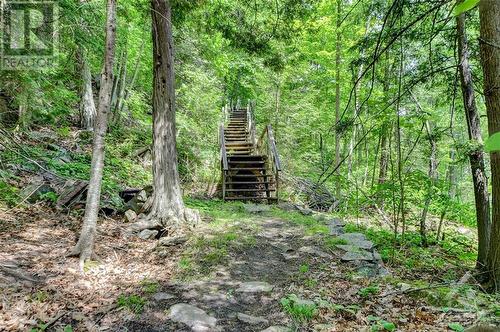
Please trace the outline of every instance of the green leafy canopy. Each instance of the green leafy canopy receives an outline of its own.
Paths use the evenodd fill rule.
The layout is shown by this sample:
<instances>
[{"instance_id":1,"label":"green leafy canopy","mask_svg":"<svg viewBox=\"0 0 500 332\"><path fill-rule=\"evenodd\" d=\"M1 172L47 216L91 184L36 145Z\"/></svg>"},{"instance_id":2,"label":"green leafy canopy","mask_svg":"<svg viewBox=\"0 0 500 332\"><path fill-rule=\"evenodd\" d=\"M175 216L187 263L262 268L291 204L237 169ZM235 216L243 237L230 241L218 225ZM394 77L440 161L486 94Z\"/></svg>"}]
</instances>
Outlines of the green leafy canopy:
<instances>
[{"instance_id":1,"label":"green leafy canopy","mask_svg":"<svg viewBox=\"0 0 500 332\"><path fill-rule=\"evenodd\" d=\"M490 153L500 151L500 132L497 132L488 138L485 143L485 151Z\"/></svg>"},{"instance_id":2,"label":"green leafy canopy","mask_svg":"<svg viewBox=\"0 0 500 332\"><path fill-rule=\"evenodd\" d=\"M458 4L457 2L457 4L454 9L454 15L457 16L473 8L478 4L480 0L466 0Z\"/></svg>"}]
</instances>

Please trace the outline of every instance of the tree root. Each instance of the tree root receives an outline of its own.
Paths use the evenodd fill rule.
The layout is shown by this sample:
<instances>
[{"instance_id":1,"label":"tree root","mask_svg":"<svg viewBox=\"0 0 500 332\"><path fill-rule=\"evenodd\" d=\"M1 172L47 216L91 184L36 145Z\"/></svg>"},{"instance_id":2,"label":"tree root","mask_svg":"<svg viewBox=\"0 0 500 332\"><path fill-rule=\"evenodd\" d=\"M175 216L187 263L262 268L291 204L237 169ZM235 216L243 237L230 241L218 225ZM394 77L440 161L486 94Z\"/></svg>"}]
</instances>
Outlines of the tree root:
<instances>
[{"instance_id":1,"label":"tree root","mask_svg":"<svg viewBox=\"0 0 500 332\"><path fill-rule=\"evenodd\" d=\"M198 211L188 208L184 208L181 213L177 214L172 211L161 213L156 213L152 212L129 226L126 231L130 234L137 234L144 230L157 230L161 232L162 236L175 237L185 236L192 231L193 228L197 226L201 221L201 219Z\"/></svg>"}]
</instances>

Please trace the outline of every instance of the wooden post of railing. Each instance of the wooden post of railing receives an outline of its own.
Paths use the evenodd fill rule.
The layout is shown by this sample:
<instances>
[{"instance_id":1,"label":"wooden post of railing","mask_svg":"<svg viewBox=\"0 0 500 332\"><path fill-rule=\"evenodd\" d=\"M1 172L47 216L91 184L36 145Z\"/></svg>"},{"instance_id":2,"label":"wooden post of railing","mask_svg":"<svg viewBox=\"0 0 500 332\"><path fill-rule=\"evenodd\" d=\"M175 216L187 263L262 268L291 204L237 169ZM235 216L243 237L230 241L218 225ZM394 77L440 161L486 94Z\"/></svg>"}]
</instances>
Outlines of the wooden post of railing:
<instances>
[{"instance_id":1,"label":"wooden post of railing","mask_svg":"<svg viewBox=\"0 0 500 332\"><path fill-rule=\"evenodd\" d=\"M222 182L223 200L225 200L226 194L226 178L227 172L229 168L228 166L227 153L225 144L224 131L224 125L223 122L220 126L219 134L220 138L221 154Z\"/></svg>"}]
</instances>

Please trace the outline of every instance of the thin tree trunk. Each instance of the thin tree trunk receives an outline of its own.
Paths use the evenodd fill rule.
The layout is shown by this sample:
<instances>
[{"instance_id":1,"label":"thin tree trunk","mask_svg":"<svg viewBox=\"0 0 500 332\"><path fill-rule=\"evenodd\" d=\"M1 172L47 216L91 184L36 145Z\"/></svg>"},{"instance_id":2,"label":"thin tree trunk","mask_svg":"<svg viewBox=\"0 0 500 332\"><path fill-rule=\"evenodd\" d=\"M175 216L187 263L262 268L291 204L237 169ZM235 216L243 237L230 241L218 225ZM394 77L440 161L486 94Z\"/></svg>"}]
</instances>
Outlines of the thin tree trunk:
<instances>
[{"instance_id":1,"label":"thin tree trunk","mask_svg":"<svg viewBox=\"0 0 500 332\"><path fill-rule=\"evenodd\" d=\"M487 112L489 136L491 136L500 131L500 53L499 49L500 45L500 1L494 0L482 0L479 4L480 26L480 50L484 79L484 92ZM494 287L497 291L500 290L500 151L495 151L490 153L490 161L492 176L492 220L489 247L486 270L494 283Z\"/></svg>"},{"instance_id":2,"label":"thin tree trunk","mask_svg":"<svg viewBox=\"0 0 500 332\"><path fill-rule=\"evenodd\" d=\"M104 60L99 97L99 102L94 133L90 179L88 188L85 212L81 234L78 242L69 255L80 255L80 268L83 269L83 263L92 257L100 200L101 186L104 162L105 135L107 130L107 124L108 114L110 107L111 92L113 81L113 66L115 49L116 29L116 0L107 0L106 40Z\"/></svg>"},{"instance_id":3,"label":"thin tree trunk","mask_svg":"<svg viewBox=\"0 0 500 332\"><path fill-rule=\"evenodd\" d=\"M389 130L388 129L388 123L384 122L381 129L380 136L381 136L380 141L381 141L380 146L380 163L378 180L378 184L384 184L386 180L388 167L388 156L389 152L388 147L388 140L387 138Z\"/></svg>"},{"instance_id":4,"label":"thin tree trunk","mask_svg":"<svg viewBox=\"0 0 500 332\"><path fill-rule=\"evenodd\" d=\"M169 0L151 0L153 52L153 181L154 189L151 210L146 218L131 226L131 231L139 231L145 229L161 229L165 235L172 237L182 234L190 228L190 223L199 222L199 216L196 211L186 208L183 201L178 170L176 142L174 70L174 49L171 18L171 6Z\"/></svg>"},{"instance_id":5,"label":"thin tree trunk","mask_svg":"<svg viewBox=\"0 0 500 332\"><path fill-rule=\"evenodd\" d=\"M125 90L125 94L123 98L123 102L121 104L119 111L122 114L125 109L126 105L126 101L127 101L130 95L130 91L134 88L138 73L144 47L146 38L143 38L142 42L141 43L140 50L138 54L133 73L130 83L131 84L128 84ZM129 117L131 121L132 117L132 116L129 112Z\"/></svg>"},{"instance_id":6,"label":"thin tree trunk","mask_svg":"<svg viewBox=\"0 0 500 332\"><path fill-rule=\"evenodd\" d=\"M114 113L114 123L119 125L121 118L122 114L120 112L122 108L123 98L124 98L127 76L127 66L128 52L125 50L122 64L120 72L120 77L118 77L117 91L116 102Z\"/></svg>"},{"instance_id":7,"label":"thin tree trunk","mask_svg":"<svg viewBox=\"0 0 500 332\"><path fill-rule=\"evenodd\" d=\"M426 199L424 205L421 216L420 223L420 233L422 240L422 244L427 247L426 220L430 204L432 198L435 181L437 180L437 168L438 164L437 157L437 145L435 140L433 136L431 125L429 121L426 121L426 126L427 134L430 146L429 165L428 175L430 180L429 186Z\"/></svg>"},{"instance_id":8,"label":"thin tree trunk","mask_svg":"<svg viewBox=\"0 0 500 332\"><path fill-rule=\"evenodd\" d=\"M335 61L336 67L335 90L335 119L337 126L340 119L340 76L341 54L341 28L340 30L341 22L342 0L337 0L337 13L336 26L337 30L336 34L336 56ZM337 179L336 192L337 199L340 199L341 192L340 173L339 167L340 159L340 133L336 129L335 140L335 162Z\"/></svg>"},{"instance_id":9,"label":"thin tree trunk","mask_svg":"<svg viewBox=\"0 0 500 332\"><path fill-rule=\"evenodd\" d=\"M478 268L485 267L489 240L490 216L490 212L488 188L488 182L485 170L484 153L479 149L470 152L469 157L474 190L476 214L478 234L478 251L477 264ZM459 68L465 115L467 121L469 140L478 144L482 144L480 117L476 107L474 89L471 71L469 64L468 44L466 32L465 18L465 14L461 14L456 18L457 26Z\"/></svg>"},{"instance_id":10,"label":"thin tree trunk","mask_svg":"<svg viewBox=\"0 0 500 332\"><path fill-rule=\"evenodd\" d=\"M81 124L82 128L89 130L93 130L96 116L96 108L95 106L92 88L92 82L91 73L86 54L84 49L81 45L77 49L77 56L80 67L82 83L81 90L80 114Z\"/></svg>"}]
</instances>

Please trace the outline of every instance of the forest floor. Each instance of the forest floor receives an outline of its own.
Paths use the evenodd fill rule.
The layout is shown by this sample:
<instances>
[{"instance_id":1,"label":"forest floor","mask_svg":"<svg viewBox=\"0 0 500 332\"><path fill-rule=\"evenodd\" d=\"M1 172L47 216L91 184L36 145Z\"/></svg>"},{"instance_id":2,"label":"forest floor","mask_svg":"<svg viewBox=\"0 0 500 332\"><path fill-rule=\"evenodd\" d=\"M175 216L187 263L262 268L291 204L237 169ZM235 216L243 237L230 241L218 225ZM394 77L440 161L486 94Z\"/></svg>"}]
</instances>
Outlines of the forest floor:
<instances>
[{"instance_id":1,"label":"forest floor","mask_svg":"<svg viewBox=\"0 0 500 332\"><path fill-rule=\"evenodd\" d=\"M367 271L363 261L344 261L346 250L339 249L347 243L331 233L332 215L305 216L298 212L287 212L274 207L251 207L250 212L244 204L189 200L188 204L203 211L204 220L186 243L159 246L159 241L122 236L126 224L120 219L101 219L95 252L101 260L87 263L84 274L78 272L78 260L64 256L75 243L81 219L53 211L41 205L0 213L0 330L109 331L389 331L459 331L480 321L499 324L500 309L494 297L481 293L472 276L473 261L460 260L461 256L470 256L466 245L456 252L457 244L436 246L420 250L410 245L394 248L388 233L347 222L341 233L364 233L376 246L373 252L380 252L381 264L367 264L376 269Z\"/></svg>"}]
</instances>

